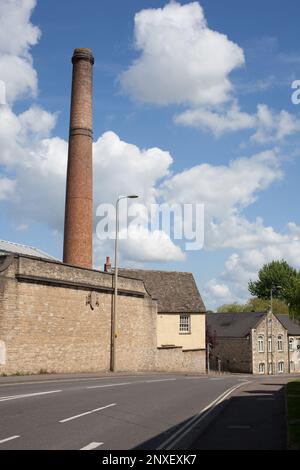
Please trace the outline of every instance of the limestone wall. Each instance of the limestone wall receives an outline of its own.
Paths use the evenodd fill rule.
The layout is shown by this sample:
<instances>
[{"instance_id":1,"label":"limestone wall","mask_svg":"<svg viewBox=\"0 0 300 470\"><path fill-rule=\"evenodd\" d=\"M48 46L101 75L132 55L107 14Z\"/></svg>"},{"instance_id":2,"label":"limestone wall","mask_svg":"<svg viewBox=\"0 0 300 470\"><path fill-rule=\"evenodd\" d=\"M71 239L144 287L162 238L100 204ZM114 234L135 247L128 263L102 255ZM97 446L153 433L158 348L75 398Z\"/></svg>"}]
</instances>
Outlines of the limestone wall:
<instances>
[{"instance_id":1,"label":"limestone wall","mask_svg":"<svg viewBox=\"0 0 300 470\"><path fill-rule=\"evenodd\" d=\"M11 264L3 264L4 257L0 257L0 373L10 373L69 372L105 371L110 369L111 319L113 296L113 274L74 267L51 261L32 258L24 256L11 257ZM116 369L120 371L151 371L195 373L205 372L205 351L184 351L177 349L157 350L157 303L149 296L142 281L119 277L119 286L116 349Z\"/></svg>"},{"instance_id":2,"label":"limestone wall","mask_svg":"<svg viewBox=\"0 0 300 470\"><path fill-rule=\"evenodd\" d=\"M113 282L111 274L72 267L50 261L38 260L26 257L15 257L12 263L4 272L0 272L0 334L1 350L0 373L31 372L37 373L42 369L51 372L75 372L108 370L110 365L110 343ZM156 304L146 293L143 282L120 277L119 282L120 291L118 306L117 366L119 370L149 370L153 368L156 345ZM93 301L91 306L91 293Z\"/></svg>"},{"instance_id":3,"label":"limestone wall","mask_svg":"<svg viewBox=\"0 0 300 470\"><path fill-rule=\"evenodd\" d=\"M184 350L180 347L168 348L158 348L156 355L156 367L155 367L157 371L175 372L190 373L197 373L197 374L206 372L205 359L205 350Z\"/></svg>"}]
</instances>

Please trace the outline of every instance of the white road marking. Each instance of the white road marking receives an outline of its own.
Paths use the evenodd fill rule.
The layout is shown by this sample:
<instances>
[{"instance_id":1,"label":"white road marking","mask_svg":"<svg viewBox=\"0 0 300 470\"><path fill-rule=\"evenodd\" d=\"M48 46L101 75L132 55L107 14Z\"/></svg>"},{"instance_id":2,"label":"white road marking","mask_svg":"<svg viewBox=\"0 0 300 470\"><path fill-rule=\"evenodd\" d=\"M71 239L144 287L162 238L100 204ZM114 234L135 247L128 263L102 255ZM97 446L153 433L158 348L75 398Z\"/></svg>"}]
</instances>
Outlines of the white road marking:
<instances>
[{"instance_id":1,"label":"white road marking","mask_svg":"<svg viewBox=\"0 0 300 470\"><path fill-rule=\"evenodd\" d=\"M122 382L124 383L109 384L94 386L87 387L85 388L90 389L103 388L112 387L127 385L130 385L134 383L142 383L140 382Z\"/></svg>"},{"instance_id":2,"label":"white road marking","mask_svg":"<svg viewBox=\"0 0 300 470\"><path fill-rule=\"evenodd\" d=\"M59 421L60 423L64 423L81 417L84 416L94 413L101 410L106 409L110 407L116 406L116 403L112 403L112 404L107 405L103 407L98 408L93 410L76 415Z\"/></svg>"},{"instance_id":3,"label":"white road marking","mask_svg":"<svg viewBox=\"0 0 300 470\"><path fill-rule=\"evenodd\" d=\"M2 440L0 440L0 444L3 443L16 439L20 437L19 435L14 435L16 436L12 436L8 438L6 438Z\"/></svg>"},{"instance_id":4,"label":"white road marking","mask_svg":"<svg viewBox=\"0 0 300 470\"><path fill-rule=\"evenodd\" d=\"M129 385L139 384L150 383L158 382L173 381L178 380L174 378L169 378L171 379L163 379L147 380L141 381L127 382L112 384L108 384L102 385L85 387L88 389L92 389L103 388L120 386Z\"/></svg>"},{"instance_id":5,"label":"white road marking","mask_svg":"<svg viewBox=\"0 0 300 470\"><path fill-rule=\"evenodd\" d=\"M23 398L32 397L37 396L50 394L62 392L62 390L53 390L55 391L50 391L35 393L28 394L16 395L10 396L0 397L0 402L5 401L13 400Z\"/></svg>"},{"instance_id":6,"label":"white road marking","mask_svg":"<svg viewBox=\"0 0 300 470\"><path fill-rule=\"evenodd\" d=\"M207 375L204 376L200 376L190 377L186 377L184 378L190 380L193 379L206 379L210 377Z\"/></svg>"},{"instance_id":7,"label":"white road marking","mask_svg":"<svg viewBox=\"0 0 300 470\"><path fill-rule=\"evenodd\" d=\"M138 376L136 375L123 375L125 376L105 377L101 377L83 378L61 379L53 379L41 380L18 382L18 381L6 383L1 383L0 381L0 388L3 387L8 387L20 385L27 385L42 384L55 383L80 382L89 381L110 380L117 380L121 378L135 378ZM141 374L140 377L141 377L145 376ZM155 377L155 375L152 376Z\"/></svg>"},{"instance_id":8,"label":"white road marking","mask_svg":"<svg viewBox=\"0 0 300 470\"><path fill-rule=\"evenodd\" d=\"M193 417L183 426L157 448L157 450L167 450L176 449L176 445L196 426L205 418L214 407L222 402L231 394L236 390L241 387L245 385L245 382L231 387L224 392L195 416Z\"/></svg>"},{"instance_id":9,"label":"white road marking","mask_svg":"<svg viewBox=\"0 0 300 470\"><path fill-rule=\"evenodd\" d=\"M92 450L97 448L101 446L102 444L103 446L103 442L99 443L97 442L93 442L80 449L81 450Z\"/></svg>"},{"instance_id":10,"label":"white road marking","mask_svg":"<svg viewBox=\"0 0 300 470\"><path fill-rule=\"evenodd\" d=\"M178 379L174 378L169 378L171 379L164 379L148 380L144 382L146 383L162 382L169 381L175 381Z\"/></svg>"}]
</instances>

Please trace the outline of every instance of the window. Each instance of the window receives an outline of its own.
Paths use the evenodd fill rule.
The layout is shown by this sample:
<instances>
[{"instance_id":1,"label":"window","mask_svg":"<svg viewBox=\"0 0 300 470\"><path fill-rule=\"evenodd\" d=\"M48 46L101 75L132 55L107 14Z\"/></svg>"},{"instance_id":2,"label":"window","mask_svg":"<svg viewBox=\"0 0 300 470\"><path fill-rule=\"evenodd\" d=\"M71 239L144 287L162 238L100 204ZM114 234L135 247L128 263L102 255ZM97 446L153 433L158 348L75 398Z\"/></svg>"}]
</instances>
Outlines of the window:
<instances>
[{"instance_id":1,"label":"window","mask_svg":"<svg viewBox=\"0 0 300 470\"><path fill-rule=\"evenodd\" d=\"M270 361L268 364L268 373L269 375L273 374L273 365Z\"/></svg>"},{"instance_id":2,"label":"window","mask_svg":"<svg viewBox=\"0 0 300 470\"><path fill-rule=\"evenodd\" d=\"M270 335L268 338L268 352L272 352L272 338Z\"/></svg>"},{"instance_id":3,"label":"window","mask_svg":"<svg viewBox=\"0 0 300 470\"><path fill-rule=\"evenodd\" d=\"M263 363L259 363L259 374L264 374L265 372L265 364Z\"/></svg>"},{"instance_id":4,"label":"window","mask_svg":"<svg viewBox=\"0 0 300 470\"><path fill-rule=\"evenodd\" d=\"M288 371L292 373L295 372L295 363L292 361L290 361L290 371Z\"/></svg>"},{"instance_id":5,"label":"window","mask_svg":"<svg viewBox=\"0 0 300 470\"><path fill-rule=\"evenodd\" d=\"M283 350L283 337L282 335L278 335L277 343L278 349L278 351L282 352Z\"/></svg>"},{"instance_id":6,"label":"window","mask_svg":"<svg viewBox=\"0 0 300 470\"><path fill-rule=\"evenodd\" d=\"M260 352L264 352L264 337L263 335L259 335L258 338L258 351Z\"/></svg>"},{"instance_id":7,"label":"window","mask_svg":"<svg viewBox=\"0 0 300 470\"><path fill-rule=\"evenodd\" d=\"M182 333L190 333L190 315L180 315L180 319L179 332Z\"/></svg>"},{"instance_id":8,"label":"window","mask_svg":"<svg viewBox=\"0 0 300 470\"><path fill-rule=\"evenodd\" d=\"M278 373L283 373L284 371L284 363L285 362L281 361L279 362L278 363Z\"/></svg>"},{"instance_id":9,"label":"window","mask_svg":"<svg viewBox=\"0 0 300 470\"><path fill-rule=\"evenodd\" d=\"M294 349L294 339L295 338L291 337L289 339L289 351L293 351Z\"/></svg>"}]
</instances>

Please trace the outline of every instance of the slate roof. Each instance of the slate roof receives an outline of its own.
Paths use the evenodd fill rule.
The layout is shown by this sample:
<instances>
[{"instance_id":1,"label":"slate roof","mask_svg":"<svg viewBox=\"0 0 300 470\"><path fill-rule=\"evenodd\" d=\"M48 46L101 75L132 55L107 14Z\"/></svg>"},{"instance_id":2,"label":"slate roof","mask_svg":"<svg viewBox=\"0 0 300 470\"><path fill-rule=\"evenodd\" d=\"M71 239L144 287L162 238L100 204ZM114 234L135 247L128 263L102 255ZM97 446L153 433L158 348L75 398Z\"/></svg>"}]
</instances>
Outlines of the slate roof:
<instances>
[{"instance_id":1,"label":"slate roof","mask_svg":"<svg viewBox=\"0 0 300 470\"><path fill-rule=\"evenodd\" d=\"M0 241L0 256L1 254L5 254L12 253L21 254L47 259L56 260L55 258L39 249L29 246L12 242L1 240Z\"/></svg>"},{"instance_id":2,"label":"slate roof","mask_svg":"<svg viewBox=\"0 0 300 470\"><path fill-rule=\"evenodd\" d=\"M276 316L278 319L288 331L288 334L293 335L300 335L300 324L292 320L289 316L290 315L277 314Z\"/></svg>"},{"instance_id":3,"label":"slate roof","mask_svg":"<svg viewBox=\"0 0 300 470\"><path fill-rule=\"evenodd\" d=\"M158 313L204 313L206 310L202 299L197 287L192 273L168 271L133 269L121 269L119 271L119 275L126 277L143 280L146 288L149 294L158 301Z\"/></svg>"},{"instance_id":4,"label":"slate roof","mask_svg":"<svg viewBox=\"0 0 300 470\"><path fill-rule=\"evenodd\" d=\"M239 313L210 313L206 314L206 323L210 328L212 333L219 337L236 337L238 338L247 336L250 332L250 330L256 326L259 322L267 314L264 312L243 312Z\"/></svg>"}]
</instances>

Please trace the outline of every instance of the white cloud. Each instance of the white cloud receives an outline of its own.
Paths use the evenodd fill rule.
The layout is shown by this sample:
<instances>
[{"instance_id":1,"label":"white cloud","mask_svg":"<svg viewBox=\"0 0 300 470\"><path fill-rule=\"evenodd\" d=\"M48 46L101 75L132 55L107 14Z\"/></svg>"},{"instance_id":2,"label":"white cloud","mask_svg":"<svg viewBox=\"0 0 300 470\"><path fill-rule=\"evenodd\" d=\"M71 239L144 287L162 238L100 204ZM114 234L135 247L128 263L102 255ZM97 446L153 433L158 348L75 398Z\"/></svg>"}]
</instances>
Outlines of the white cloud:
<instances>
[{"instance_id":1,"label":"white cloud","mask_svg":"<svg viewBox=\"0 0 300 470\"><path fill-rule=\"evenodd\" d=\"M12 194L14 193L15 187L15 181L11 179L6 178L2 178L0 175L0 201L3 201L9 199Z\"/></svg>"},{"instance_id":2,"label":"white cloud","mask_svg":"<svg viewBox=\"0 0 300 470\"><path fill-rule=\"evenodd\" d=\"M215 105L225 102L229 99L232 89L229 77L230 72L244 63L244 55L242 49L224 35L210 29L207 25L202 8L197 2L181 5L176 2L171 2L163 8L142 10L135 15L135 47L142 52L140 56L119 78L124 91L140 102L152 103L160 105L189 103L195 105Z\"/></svg>"},{"instance_id":3,"label":"white cloud","mask_svg":"<svg viewBox=\"0 0 300 470\"><path fill-rule=\"evenodd\" d=\"M197 128L207 131L211 131L214 135L218 137L228 132L234 132L255 127L256 123L256 117L241 111L236 101L231 104L231 107L222 114L205 108L196 108L185 111L175 117L175 123Z\"/></svg>"},{"instance_id":4,"label":"white cloud","mask_svg":"<svg viewBox=\"0 0 300 470\"><path fill-rule=\"evenodd\" d=\"M226 281L249 271L254 272L257 264L267 257L284 255L292 259L293 249L284 248L292 238L298 236L298 225L289 224L290 234L280 235L271 227L265 227L261 218L250 223L242 214L243 209L254 202L260 192L282 177L279 156L276 151L266 151L247 158L239 158L226 165L203 164L174 175L170 173L172 158L169 152L157 148L143 149L124 141L113 132L105 132L94 144L94 183L95 203L114 202L119 194L138 193L142 202L148 205L159 200L172 203L204 202L206 206L206 249L232 248L245 250L229 259L226 265L223 278L213 280L209 286L210 292L219 298L229 298L234 288L227 285ZM190 123L212 130L216 135L248 127L256 131L252 139L261 142L282 139L299 128L292 115L282 111L279 116L264 105L259 105L257 113L251 116L241 111L237 102L232 99L232 86L229 79L229 73L244 62L243 51L225 36L209 29L199 3L182 5L173 2L161 9L144 10L136 15L136 44L143 54L121 77L122 86L136 99L157 104L188 103L192 108L181 115L190 119ZM0 105L0 164L8 168L10 177L0 175L0 198L24 230L32 220L50 227L56 234L63 228L67 142L52 135L57 116L33 105L20 115L13 112L12 103L26 94L37 94L37 79L29 49L38 41L41 32L30 23L30 14L36 2L32 0L2 0L0 7L0 70L7 75L0 77L7 85L8 105ZM156 232L145 238L121 241L125 259L131 262L184 260L184 254L167 235ZM112 242L95 241L95 253L105 255L112 251Z\"/></svg>"},{"instance_id":5,"label":"white cloud","mask_svg":"<svg viewBox=\"0 0 300 470\"><path fill-rule=\"evenodd\" d=\"M95 202L97 205L103 202L114 202L119 195L124 195L133 193L139 195L139 201L146 203L155 202L157 182L169 174L169 168L173 161L169 152L156 148L144 149L140 149L135 145L123 142L114 132L110 131L105 133L94 143L94 170L95 174L94 178Z\"/></svg>"},{"instance_id":6,"label":"white cloud","mask_svg":"<svg viewBox=\"0 0 300 470\"><path fill-rule=\"evenodd\" d=\"M167 234L161 231L157 230L150 232L145 228L139 228L138 231L133 226L133 232L128 240L120 240L121 247L126 254L126 258L130 261L151 262L160 262L162 261L167 262L184 261L186 258L185 252L184 254L179 247L175 245Z\"/></svg>"},{"instance_id":7,"label":"white cloud","mask_svg":"<svg viewBox=\"0 0 300 470\"><path fill-rule=\"evenodd\" d=\"M6 84L6 98L9 103L13 102L17 99L26 95L36 95L37 91L37 75L32 65L32 59L29 51L31 46L37 43L40 36L40 30L31 24L30 19L32 11L36 4L36 0L1 0L0 7L0 79Z\"/></svg>"},{"instance_id":8,"label":"white cloud","mask_svg":"<svg viewBox=\"0 0 300 470\"><path fill-rule=\"evenodd\" d=\"M120 82L124 91L139 102L160 105L189 105L188 109L177 114L174 119L175 123L211 132L217 137L242 130L254 130L251 141L260 144L275 142L282 142L284 138L300 131L300 119L284 110L274 111L264 104L258 104L256 113L251 114L240 109L238 102L234 95L244 88L240 85L235 88L229 78L231 72L245 63L243 50L225 35L209 29L201 6L197 2L181 5L175 1L162 8L142 10L135 15L135 48L140 51L140 55L120 77ZM264 89L274 83L274 76L251 85L257 90Z\"/></svg>"},{"instance_id":9,"label":"white cloud","mask_svg":"<svg viewBox=\"0 0 300 470\"><path fill-rule=\"evenodd\" d=\"M237 101L233 101L225 110L212 110L200 107L187 110L175 116L175 123L182 125L196 128L205 131L209 131L217 137L219 137L227 133L245 130L255 130L254 134L250 138L251 141L258 144L267 144L276 142L282 143L285 138L300 131L300 120L294 115L284 110L278 112L271 109L265 104L258 104L256 113L252 114L241 111Z\"/></svg>"},{"instance_id":10,"label":"white cloud","mask_svg":"<svg viewBox=\"0 0 300 470\"><path fill-rule=\"evenodd\" d=\"M169 202L192 203L205 203L205 212L211 216L223 219L231 215L238 209L244 208L254 202L258 192L267 188L275 181L282 177L282 172L279 167L280 163L276 152L271 150L256 154L251 157L247 158L246 157L233 160L227 165L222 165L216 166L205 163L179 173L169 178L164 184L162 190L163 197Z\"/></svg>"},{"instance_id":11,"label":"white cloud","mask_svg":"<svg viewBox=\"0 0 300 470\"><path fill-rule=\"evenodd\" d=\"M215 308L219 306L223 303L240 302L245 302L250 296L248 289L248 284L249 280L256 280L259 269L266 263L276 260L284 259L292 266L300 270L300 227L293 223L289 223L284 234L275 234L272 228L273 236L271 239L260 240L257 244L253 243L251 248L241 250L230 255L225 264L224 271L217 277L208 282L204 290L204 297L205 301L211 308ZM226 295L218 296L217 286L223 285L227 290Z\"/></svg>"},{"instance_id":12,"label":"white cloud","mask_svg":"<svg viewBox=\"0 0 300 470\"><path fill-rule=\"evenodd\" d=\"M271 226L266 227L262 218L258 217L255 222L251 222L241 215L232 214L216 223L212 220L209 222L206 228L206 248L209 249L232 248L237 249L248 249L253 247L257 247L268 244L282 243L285 239L282 235L276 232Z\"/></svg>"},{"instance_id":13,"label":"white cloud","mask_svg":"<svg viewBox=\"0 0 300 470\"><path fill-rule=\"evenodd\" d=\"M278 113L273 111L263 104L259 104L257 108L257 129L255 133L251 138L254 142L263 144L276 141L280 142L286 137L300 131L300 119L284 110L282 110Z\"/></svg>"}]
</instances>

